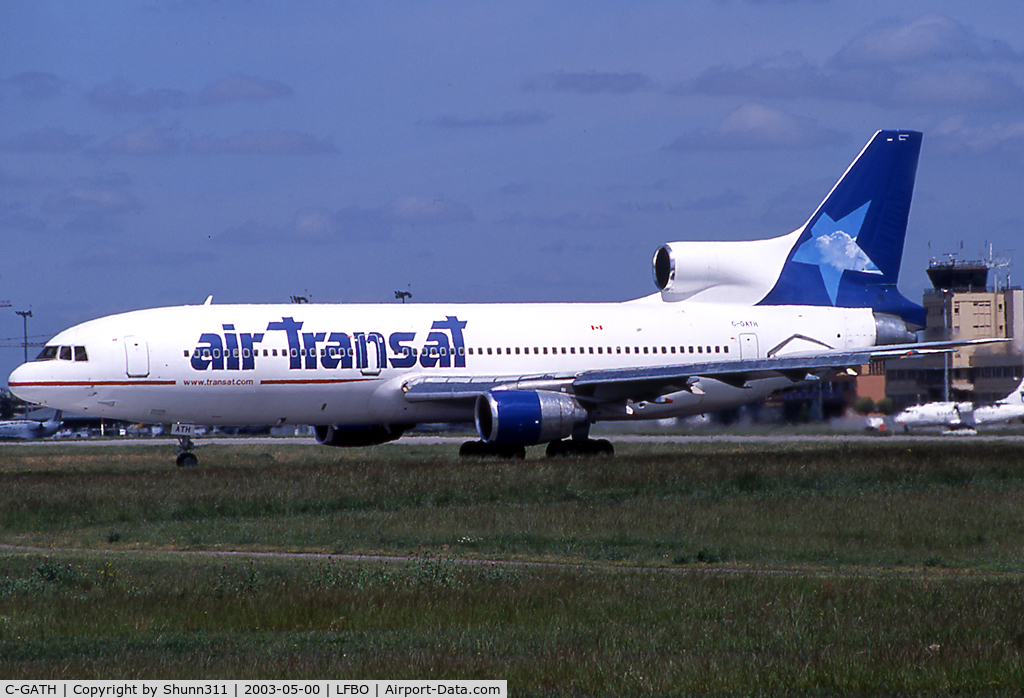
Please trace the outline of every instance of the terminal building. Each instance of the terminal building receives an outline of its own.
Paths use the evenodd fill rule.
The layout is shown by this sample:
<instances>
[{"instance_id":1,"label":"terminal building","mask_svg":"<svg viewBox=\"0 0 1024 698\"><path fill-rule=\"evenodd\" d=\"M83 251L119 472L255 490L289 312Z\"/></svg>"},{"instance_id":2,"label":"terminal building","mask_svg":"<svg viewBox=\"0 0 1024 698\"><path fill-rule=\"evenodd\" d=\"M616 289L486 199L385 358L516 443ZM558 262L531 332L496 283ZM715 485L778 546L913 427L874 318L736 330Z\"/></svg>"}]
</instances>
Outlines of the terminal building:
<instances>
[{"instance_id":1,"label":"terminal building","mask_svg":"<svg viewBox=\"0 0 1024 698\"><path fill-rule=\"evenodd\" d=\"M923 302L927 315L923 341L1002 338L1011 340L1005 343L959 349L951 353L904 358L870 366L863 377L865 392L877 392L880 374L884 373L884 391L896 410L931 401L969 401L981 403L992 402L1005 397L1020 383L1024 365L1024 291L1019 287L988 286L990 273L995 265L990 261L963 261L950 257L945 260L932 262L927 272L933 287L925 292Z\"/></svg>"}]
</instances>

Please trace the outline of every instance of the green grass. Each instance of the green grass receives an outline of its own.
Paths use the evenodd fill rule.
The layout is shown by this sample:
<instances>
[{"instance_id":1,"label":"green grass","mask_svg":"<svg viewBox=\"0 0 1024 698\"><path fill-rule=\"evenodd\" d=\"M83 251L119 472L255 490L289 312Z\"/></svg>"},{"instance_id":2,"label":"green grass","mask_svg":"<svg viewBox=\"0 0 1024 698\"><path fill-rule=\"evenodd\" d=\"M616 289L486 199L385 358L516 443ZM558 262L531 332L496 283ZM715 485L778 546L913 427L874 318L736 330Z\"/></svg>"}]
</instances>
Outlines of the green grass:
<instances>
[{"instance_id":1,"label":"green grass","mask_svg":"<svg viewBox=\"0 0 1024 698\"><path fill-rule=\"evenodd\" d=\"M292 444L208 446L201 449L202 467L182 471L161 448L41 445L0 449L0 544L40 547L0 550L0 678L505 678L516 695L959 693L1014 695L1024 676L1024 452L1007 444L973 441L892 443L881 439L853 444L620 445L615 458L502 461L459 460L454 448L393 445L350 451ZM216 555L226 550L296 552L295 556ZM408 558L357 560L359 554Z\"/></svg>"}]
</instances>

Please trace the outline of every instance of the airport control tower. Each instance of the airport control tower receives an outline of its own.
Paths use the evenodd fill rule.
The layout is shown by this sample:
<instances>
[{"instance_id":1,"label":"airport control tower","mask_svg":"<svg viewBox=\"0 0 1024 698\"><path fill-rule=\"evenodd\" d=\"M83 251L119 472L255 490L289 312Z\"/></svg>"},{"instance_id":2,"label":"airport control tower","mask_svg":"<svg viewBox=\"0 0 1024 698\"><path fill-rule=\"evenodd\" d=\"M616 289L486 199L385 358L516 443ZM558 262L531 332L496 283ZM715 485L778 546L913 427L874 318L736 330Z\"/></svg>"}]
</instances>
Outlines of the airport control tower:
<instances>
[{"instance_id":1,"label":"airport control tower","mask_svg":"<svg viewBox=\"0 0 1024 698\"><path fill-rule=\"evenodd\" d=\"M1024 290L997 282L989 286L993 270L1008 266L1008 261L994 260L991 255L985 260L961 260L952 255L931 262L927 272L934 288L924 291L923 303L928 317L923 339L928 342L946 339L1008 338L1014 341L999 345L957 350L951 354L889 361L886 366L886 393L893 401L897 409L927 401L948 400L987 402L1002 398L1020 382L1024 360Z\"/></svg>"}]
</instances>

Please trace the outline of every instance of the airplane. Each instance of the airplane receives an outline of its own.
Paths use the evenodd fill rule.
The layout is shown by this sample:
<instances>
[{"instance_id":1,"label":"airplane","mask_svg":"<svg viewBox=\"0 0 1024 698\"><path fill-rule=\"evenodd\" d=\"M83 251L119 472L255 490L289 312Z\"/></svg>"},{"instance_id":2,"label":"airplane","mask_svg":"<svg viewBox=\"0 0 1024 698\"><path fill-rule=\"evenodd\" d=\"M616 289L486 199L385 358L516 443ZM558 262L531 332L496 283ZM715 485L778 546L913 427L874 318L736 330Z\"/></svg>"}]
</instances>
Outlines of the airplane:
<instances>
[{"instance_id":1,"label":"airplane","mask_svg":"<svg viewBox=\"0 0 1024 698\"><path fill-rule=\"evenodd\" d=\"M924 326L925 310L899 294L897 283L922 137L918 131L882 130L871 139L803 226L784 236L755 241L671 242L658 247L652 260L656 293L621 303L264 304L192 305L139 310L88 321L57 334L35 359L13 370L9 388L22 399L79 413L135 422L167 424L178 438L177 465L195 465L193 425L312 425L320 445L361 447L393 441L418 423L473 422L480 438L462 445L461 455L525 457L525 446L547 444L548 456L614 452L609 441L590 439L590 426L597 421L660 419L704 413L754 402L791 387L813 383L879 358L936 352L986 340L916 343L915 331Z\"/></svg>"},{"instance_id":2,"label":"airplane","mask_svg":"<svg viewBox=\"0 0 1024 698\"><path fill-rule=\"evenodd\" d=\"M62 418L62 412L58 409L52 417L44 421L29 419L15 419L0 421L0 440L24 440L44 438L51 436L59 430Z\"/></svg>"},{"instance_id":3,"label":"airplane","mask_svg":"<svg viewBox=\"0 0 1024 698\"><path fill-rule=\"evenodd\" d=\"M1006 397L992 404L984 405L976 405L970 402L941 401L911 406L897 414L892 420L908 431L913 427L944 427L950 430L963 430L972 431L979 426L1004 423L1014 419L1024 418L1024 378L1021 383Z\"/></svg>"}]
</instances>

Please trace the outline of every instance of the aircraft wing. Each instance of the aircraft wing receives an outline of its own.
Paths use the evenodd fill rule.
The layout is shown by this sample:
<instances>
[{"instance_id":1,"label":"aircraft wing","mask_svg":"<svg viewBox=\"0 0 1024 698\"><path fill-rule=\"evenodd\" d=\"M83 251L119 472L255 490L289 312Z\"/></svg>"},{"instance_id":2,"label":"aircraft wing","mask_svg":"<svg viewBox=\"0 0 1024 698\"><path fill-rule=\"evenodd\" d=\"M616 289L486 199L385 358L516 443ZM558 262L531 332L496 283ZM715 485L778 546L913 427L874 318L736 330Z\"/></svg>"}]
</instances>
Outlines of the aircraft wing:
<instances>
[{"instance_id":1,"label":"aircraft wing","mask_svg":"<svg viewBox=\"0 0 1024 698\"><path fill-rule=\"evenodd\" d=\"M443 377L425 376L412 379L403 384L402 389L408 402L469 401L491 390L544 390L571 392L584 401L605 402L625 399L650 400L666 394L685 390L700 391L700 378L714 379L741 388L750 380L781 375L795 382L819 380L831 374L875 360L944 352L967 345L984 344L1007 340L982 339L966 341L948 341L879 346L850 351L842 350L796 354L779 357L709 361L650 367L630 367L584 371L576 374L554 374L480 377Z\"/></svg>"}]
</instances>

